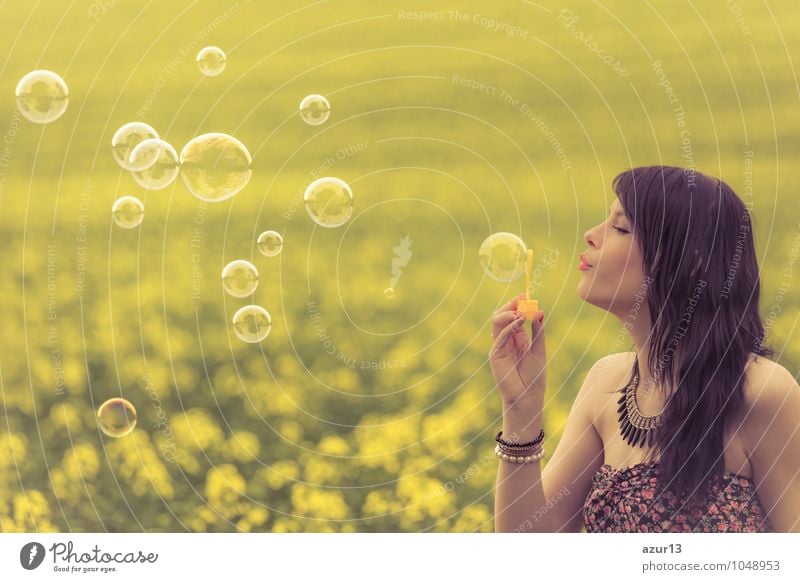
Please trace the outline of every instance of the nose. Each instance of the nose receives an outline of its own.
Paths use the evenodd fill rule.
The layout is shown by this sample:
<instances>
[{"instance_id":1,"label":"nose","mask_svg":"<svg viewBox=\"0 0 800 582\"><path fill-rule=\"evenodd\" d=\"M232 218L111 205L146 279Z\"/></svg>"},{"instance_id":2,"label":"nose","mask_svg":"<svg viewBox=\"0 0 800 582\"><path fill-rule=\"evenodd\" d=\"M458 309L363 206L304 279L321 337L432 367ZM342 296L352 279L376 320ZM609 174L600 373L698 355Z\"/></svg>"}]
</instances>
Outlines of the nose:
<instances>
[{"instance_id":1,"label":"nose","mask_svg":"<svg viewBox=\"0 0 800 582\"><path fill-rule=\"evenodd\" d=\"M591 230L586 231L584 235L584 239L590 247L595 248L596 248L596 245L593 239L592 233L594 229L589 229Z\"/></svg>"}]
</instances>

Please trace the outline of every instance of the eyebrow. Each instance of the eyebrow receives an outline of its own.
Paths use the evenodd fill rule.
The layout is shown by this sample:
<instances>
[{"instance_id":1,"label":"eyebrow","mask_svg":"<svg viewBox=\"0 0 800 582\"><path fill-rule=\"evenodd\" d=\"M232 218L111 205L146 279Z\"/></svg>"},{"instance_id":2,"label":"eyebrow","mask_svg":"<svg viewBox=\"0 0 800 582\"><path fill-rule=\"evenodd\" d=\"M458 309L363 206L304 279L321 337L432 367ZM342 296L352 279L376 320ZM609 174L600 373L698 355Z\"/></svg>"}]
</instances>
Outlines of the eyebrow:
<instances>
[{"instance_id":1,"label":"eyebrow","mask_svg":"<svg viewBox=\"0 0 800 582\"><path fill-rule=\"evenodd\" d=\"M612 215L613 216L624 216L624 212L620 210L616 210Z\"/></svg>"}]
</instances>

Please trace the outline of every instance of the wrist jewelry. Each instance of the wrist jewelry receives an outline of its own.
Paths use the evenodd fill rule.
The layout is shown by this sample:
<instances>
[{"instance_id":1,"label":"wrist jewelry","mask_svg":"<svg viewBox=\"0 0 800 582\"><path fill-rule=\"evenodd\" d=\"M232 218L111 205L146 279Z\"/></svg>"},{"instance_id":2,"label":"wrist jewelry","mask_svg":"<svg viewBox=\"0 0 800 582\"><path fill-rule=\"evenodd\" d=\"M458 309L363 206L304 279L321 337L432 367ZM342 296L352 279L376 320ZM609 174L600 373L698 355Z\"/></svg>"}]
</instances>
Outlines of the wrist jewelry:
<instances>
[{"instance_id":1,"label":"wrist jewelry","mask_svg":"<svg viewBox=\"0 0 800 582\"><path fill-rule=\"evenodd\" d=\"M535 440L525 443L515 443L503 440L501 437L502 433L502 430L496 435L495 440L499 443L508 447L525 447L534 446L538 444L543 440L544 436L544 430L540 428L540 432Z\"/></svg>"},{"instance_id":2,"label":"wrist jewelry","mask_svg":"<svg viewBox=\"0 0 800 582\"><path fill-rule=\"evenodd\" d=\"M529 454L524 455L510 454L504 451L501 447L502 445L498 444L495 449L496 456L512 463L519 464L524 464L534 462L542 459L545 453L544 447L542 445L537 451L533 451Z\"/></svg>"}]
</instances>

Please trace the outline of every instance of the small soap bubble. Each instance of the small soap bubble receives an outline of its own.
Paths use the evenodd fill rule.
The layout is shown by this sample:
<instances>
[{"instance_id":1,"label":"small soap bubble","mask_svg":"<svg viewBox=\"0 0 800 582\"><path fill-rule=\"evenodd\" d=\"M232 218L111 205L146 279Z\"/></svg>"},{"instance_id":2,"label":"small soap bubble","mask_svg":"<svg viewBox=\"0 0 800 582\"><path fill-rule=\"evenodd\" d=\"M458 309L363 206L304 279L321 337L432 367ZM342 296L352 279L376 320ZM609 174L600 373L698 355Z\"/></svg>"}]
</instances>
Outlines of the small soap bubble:
<instances>
[{"instance_id":1,"label":"small soap bubble","mask_svg":"<svg viewBox=\"0 0 800 582\"><path fill-rule=\"evenodd\" d=\"M283 239L280 233L272 230L268 230L260 234L257 239L257 246L262 255L269 257L272 257L280 254L283 246Z\"/></svg>"},{"instance_id":2,"label":"small soap bubble","mask_svg":"<svg viewBox=\"0 0 800 582\"><path fill-rule=\"evenodd\" d=\"M259 279L259 275L255 266L247 260L233 260L225 266L222 272L223 289L230 295L236 297L245 297L250 295L254 292L258 285Z\"/></svg>"},{"instance_id":3,"label":"small soap bubble","mask_svg":"<svg viewBox=\"0 0 800 582\"><path fill-rule=\"evenodd\" d=\"M214 46L207 46L199 51L196 57L196 61L199 69L206 76L216 76L224 71L226 64L226 55L224 51L218 47Z\"/></svg>"},{"instance_id":4,"label":"small soap bubble","mask_svg":"<svg viewBox=\"0 0 800 582\"><path fill-rule=\"evenodd\" d=\"M271 316L264 308L257 305L248 305L239 309L233 316L233 329L238 338L249 343L256 343L261 341L267 337L271 330Z\"/></svg>"},{"instance_id":5,"label":"small soap bubble","mask_svg":"<svg viewBox=\"0 0 800 582\"><path fill-rule=\"evenodd\" d=\"M305 97L301 102L299 108L301 117L307 124L316 126L326 122L330 115L330 105L326 98L320 95L313 94Z\"/></svg>"},{"instance_id":6,"label":"small soap bubble","mask_svg":"<svg viewBox=\"0 0 800 582\"><path fill-rule=\"evenodd\" d=\"M395 289L391 287L389 287L384 290L384 294L385 298L390 299L390 300L394 298L396 294Z\"/></svg>"},{"instance_id":7,"label":"small soap bubble","mask_svg":"<svg viewBox=\"0 0 800 582\"><path fill-rule=\"evenodd\" d=\"M117 397L105 401L97 410L97 418L100 429L108 436L117 438L122 437L132 432L136 425L137 419L137 415L135 407L126 399Z\"/></svg>"},{"instance_id":8,"label":"small soap bubble","mask_svg":"<svg viewBox=\"0 0 800 582\"><path fill-rule=\"evenodd\" d=\"M174 182L180 170L178 156L172 145L165 141L157 138L151 138L142 141L134 147L130 157L131 164L138 167L145 167L141 171L132 171L132 176L135 182L146 189L153 190L165 188Z\"/></svg>"},{"instance_id":9,"label":"small soap bubble","mask_svg":"<svg viewBox=\"0 0 800 582\"><path fill-rule=\"evenodd\" d=\"M48 70L35 70L24 75L15 88L17 108L24 117L30 121L41 124L53 122L63 115L68 105L68 88L64 80L57 74Z\"/></svg>"},{"instance_id":10,"label":"small soap bubble","mask_svg":"<svg viewBox=\"0 0 800 582\"><path fill-rule=\"evenodd\" d=\"M349 186L343 180L333 177L324 177L316 180L307 187L304 194L304 200L307 211L312 220L321 226L329 228L334 228L345 224L352 215L353 207L353 194Z\"/></svg>"},{"instance_id":11,"label":"small soap bubble","mask_svg":"<svg viewBox=\"0 0 800 582\"><path fill-rule=\"evenodd\" d=\"M180 154L180 175L185 185L193 195L206 202L218 202L232 197L246 186L252 176L250 153L241 142L229 135L221 133L207 133L194 138L186 144Z\"/></svg>"},{"instance_id":12,"label":"small soap bubble","mask_svg":"<svg viewBox=\"0 0 800 582\"><path fill-rule=\"evenodd\" d=\"M500 232L491 235L484 240L479 249L480 260L484 270L489 277L498 282L513 282L525 273L527 251L524 242L516 235L506 232Z\"/></svg>"},{"instance_id":13,"label":"small soap bubble","mask_svg":"<svg viewBox=\"0 0 800 582\"><path fill-rule=\"evenodd\" d=\"M112 207L112 216L117 225L124 228L135 228L143 221L144 211L144 206L140 200L133 196L122 196L115 201Z\"/></svg>"},{"instance_id":14,"label":"small soap bubble","mask_svg":"<svg viewBox=\"0 0 800 582\"><path fill-rule=\"evenodd\" d=\"M158 133L149 125L142 122L130 122L120 127L115 133L112 138L112 151L115 159L119 166L127 170L134 171L138 171L146 169L148 164L154 164L156 160L149 158L141 158L137 160L137 164L132 163L131 156L135 147L144 140L151 139L158 139Z\"/></svg>"}]
</instances>

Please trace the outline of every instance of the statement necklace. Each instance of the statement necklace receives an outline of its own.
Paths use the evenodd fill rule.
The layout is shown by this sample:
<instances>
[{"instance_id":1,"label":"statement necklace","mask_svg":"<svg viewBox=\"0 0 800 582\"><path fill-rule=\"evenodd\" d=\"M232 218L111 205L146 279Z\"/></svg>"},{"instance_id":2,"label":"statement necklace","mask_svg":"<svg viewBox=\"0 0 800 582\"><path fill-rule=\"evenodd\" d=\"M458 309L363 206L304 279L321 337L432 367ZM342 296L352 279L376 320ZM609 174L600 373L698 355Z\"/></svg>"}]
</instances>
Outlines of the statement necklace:
<instances>
[{"instance_id":1,"label":"statement necklace","mask_svg":"<svg viewBox=\"0 0 800 582\"><path fill-rule=\"evenodd\" d=\"M622 396L618 400L619 406L618 410L621 434L624 440L632 446L642 447L646 444L651 446L655 437L655 429L661 425L666 406L655 416L646 416L641 413L636 402L636 392L639 382L639 371L637 359L633 381L623 390Z\"/></svg>"}]
</instances>

